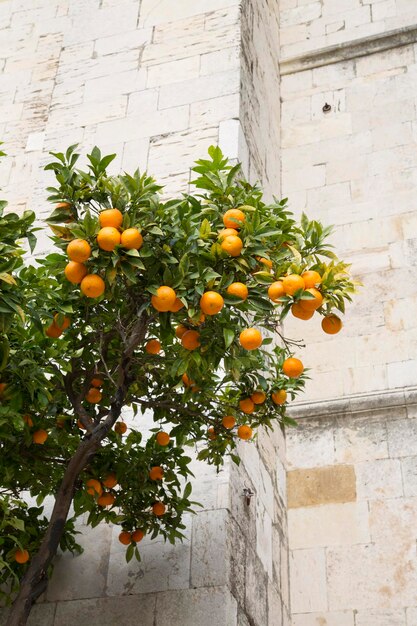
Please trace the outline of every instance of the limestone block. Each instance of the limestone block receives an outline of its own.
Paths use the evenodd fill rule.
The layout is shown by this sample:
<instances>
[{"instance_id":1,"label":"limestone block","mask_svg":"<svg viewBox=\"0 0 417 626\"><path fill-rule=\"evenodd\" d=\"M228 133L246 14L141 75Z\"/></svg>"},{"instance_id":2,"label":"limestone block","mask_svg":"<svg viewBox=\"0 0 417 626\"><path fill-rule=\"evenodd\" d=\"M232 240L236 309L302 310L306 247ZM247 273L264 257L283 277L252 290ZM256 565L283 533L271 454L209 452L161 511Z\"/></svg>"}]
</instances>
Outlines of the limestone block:
<instances>
[{"instance_id":1,"label":"limestone block","mask_svg":"<svg viewBox=\"0 0 417 626\"><path fill-rule=\"evenodd\" d=\"M335 457L338 462L345 463L385 458L389 456L388 450L386 424L384 420L369 420L369 418L355 417L348 418L344 417L337 421L338 428L335 428L334 436L335 448Z\"/></svg>"},{"instance_id":2,"label":"limestone block","mask_svg":"<svg viewBox=\"0 0 417 626\"><path fill-rule=\"evenodd\" d=\"M226 587L212 587L208 589L189 589L180 591L160 593L156 597L156 612L152 626L197 626L213 626L213 624L232 626L237 626L237 603Z\"/></svg>"},{"instance_id":3,"label":"limestone block","mask_svg":"<svg viewBox=\"0 0 417 626\"><path fill-rule=\"evenodd\" d=\"M368 611L357 611L355 626L406 626L405 615L405 609L391 610L384 610L372 609Z\"/></svg>"},{"instance_id":4,"label":"limestone block","mask_svg":"<svg viewBox=\"0 0 417 626\"><path fill-rule=\"evenodd\" d=\"M325 549L317 549L299 550L295 550L290 553L290 585L291 607L293 614L327 610L326 567Z\"/></svg>"},{"instance_id":5,"label":"limestone block","mask_svg":"<svg viewBox=\"0 0 417 626\"><path fill-rule=\"evenodd\" d=\"M273 570L272 530L272 521L271 517L262 505L258 505L256 513L256 552L259 557L264 568L270 578L272 578Z\"/></svg>"},{"instance_id":6,"label":"limestone block","mask_svg":"<svg viewBox=\"0 0 417 626\"><path fill-rule=\"evenodd\" d=\"M320 2L310 2L309 4L292 9L282 10L281 13L281 26L292 26L296 24L300 24L306 22L310 22L320 17L322 12L322 7Z\"/></svg>"},{"instance_id":7,"label":"limestone block","mask_svg":"<svg viewBox=\"0 0 417 626\"><path fill-rule=\"evenodd\" d=\"M267 626L282 626L282 603L281 598L275 585L272 584L270 580L268 580L268 594L267 598L268 612L268 619Z\"/></svg>"},{"instance_id":8,"label":"limestone block","mask_svg":"<svg viewBox=\"0 0 417 626\"><path fill-rule=\"evenodd\" d=\"M412 626L417 623L417 607L412 608L412 607L406 609L406 622L407 626Z\"/></svg>"},{"instance_id":9,"label":"limestone block","mask_svg":"<svg viewBox=\"0 0 417 626\"><path fill-rule=\"evenodd\" d=\"M407 457L401 461L403 479L404 489L404 495L408 497L409 496L417 496L417 456L412 457Z\"/></svg>"},{"instance_id":10,"label":"limestone block","mask_svg":"<svg viewBox=\"0 0 417 626\"><path fill-rule=\"evenodd\" d=\"M351 611L341 612L327 612L315 613L293 614L292 622L292 626L356 626L354 619L354 613Z\"/></svg>"},{"instance_id":11,"label":"limestone block","mask_svg":"<svg viewBox=\"0 0 417 626\"><path fill-rule=\"evenodd\" d=\"M203 100L190 104L190 127L213 126L224 120L238 117L239 105L239 95L237 92L226 96L221 96L217 98L212 98L207 101Z\"/></svg>"},{"instance_id":12,"label":"limestone block","mask_svg":"<svg viewBox=\"0 0 417 626\"><path fill-rule=\"evenodd\" d=\"M131 141L124 142L122 161L122 170L132 173L138 168L142 172L146 170L149 147L149 138L143 138Z\"/></svg>"},{"instance_id":13,"label":"limestone block","mask_svg":"<svg viewBox=\"0 0 417 626\"><path fill-rule=\"evenodd\" d=\"M227 562L228 554L226 550L226 529L228 517L228 513L225 509L221 510L201 511L193 521L192 528L191 580L191 587L221 586L227 584Z\"/></svg>"},{"instance_id":14,"label":"limestone block","mask_svg":"<svg viewBox=\"0 0 417 626\"><path fill-rule=\"evenodd\" d=\"M83 7L79 5L76 7L82 11L82 19L72 14L72 28L65 28L64 45L70 45L94 40L94 39L131 31L136 27L138 10L137 4L127 5L121 11L119 6L113 7L109 7L98 10L91 4Z\"/></svg>"},{"instance_id":15,"label":"limestone block","mask_svg":"<svg viewBox=\"0 0 417 626\"><path fill-rule=\"evenodd\" d=\"M171 22L210 11L215 11L227 7L231 7L237 4L237 0L211 0L209 7L205 0L182 0L181 5L175 5L169 0L163 0L157 5L151 0L142 0L140 12L139 26L147 26L156 25L167 22Z\"/></svg>"},{"instance_id":16,"label":"limestone block","mask_svg":"<svg viewBox=\"0 0 417 626\"><path fill-rule=\"evenodd\" d=\"M203 76L170 85L161 86L159 100L159 109L164 109L168 107L173 107L233 93L239 90L239 74L234 70L226 72L223 72L209 76Z\"/></svg>"},{"instance_id":17,"label":"limestone block","mask_svg":"<svg viewBox=\"0 0 417 626\"><path fill-rule=\"evenodd\" d=\"M335 460L334 449L334 421L330 418L324 421L304 420L299 420L299 426L295 429L288 429L286 434L287 452L287 466L289 469L296 468L307 468L316 466L329 465L333 464Z\"/></svg>"},{"instance_id":18,"label":"limestone block","mask_svg":"<svg viewBox=\"0 0 417 626\"><path fill-rule=\"evenodd\" d=\"M255 487L252 480L253 476L246 471L242 463L240 466L232 465L230 471L230 499L229 508L233 515L234 519L239 521L238 522L242 532L245 536L245 541L252 547L256 545L256 508L253 501L255 496L251 500L251 504L247 505L246 500L243 493L244 489L249 489L255 492Z\"/></svg>"},{"instance_id":19,"label":"limestone block","mask_svg":"<svg viewBox=\"0 0 417 626\"><path fill-rule=\"evenodd\" d=\"M285 75L281 77L281 95L284 101L294 93L296 93L296 98L306 94L302 92L309 91L313 85L313 74L312 70L306 70L295 74Z\"/></svg>"},{"instance_id":20,"label":"limestone block","mask_svg":"<svg viewBox=\"0 0 417 626\"><path fill-rule=\"evenodd\" d=\"M141 626L154 626L156 594L141 595L104 598L98 598L82 600L75 600L57 604L55 618L53 626L73 626L77 624L87 624L91 626L112 626L116 624L123 624L123 626L135 626L138 622L139 615Z\"/></svg>"},{"instance_id":21,"label":"limestone block","mask_svg":"<svg viewBox=\"0 0 417 626\"><path fill-rule=\"evenodd\" d=\"M392 389L400 387L411 386L415 384L417 373L417 362L413 359L410 360L398 361L387 364L388 387Z\"/></svg>"},{"instance_id":22,"label":"limestone block","mask_svg":"<svg viewBox=\"0 0 417 626\"><path fill-rule=\"evenodd\" d=\"M55 622L54 623L55 605L53 604L38 604L33 607L30 616L27 622L27 626L53 626ZM7 618L9 612L8 609L0 609L0 625L5 626Z\"/></svg>"},{"instance_id":23,"label":"limestone block","mask_svg":"<svg viewBox=\"0 0 417 626\"><path fill-rule=\"evenodd\" d=\"M407 456L417 455L417 419L405 419L401 420L387 421L388 441L390 456L395 458Z\"/></svg>"},{"instance_id":24,"label":"limestone block","mask_svg":"<svg viewBox=\"0 0 417 626\"><path fill-rule=\"evenodd\" d=\"M356 500L356 488L355 469L353 465L335 465L327 467L306 469L291 470L287 474L288 496L288 508L294 508L319 505L320 504L352 502Z\"/></svg>"},{"instance_id":25,"label":"limestone block","mask_svg":"<svg viewBox=\"0 0 417 626\"><path fill-rule=\"evenodd\" d=\"M370 538L368 506L366 502L354 502L356 503L333 504L304 508L290 509L288 513L288 528L290 549L296 549L320 547L335 545L353 545L359 543L369 543Z\"/></svg>"},{"instance_id":26,"label":"limestone block","mask_svg":"<svg viewBox=\"0 0 417 626\"><path fill-rule=\"evenodd\" d=\"M267 624L267 576L260 560L253 549L248 545L246 568L246 596L245 607L248 616L256 626L262 626Z\"/></svg>"},{"instance_id":27,"label":"limestone block","mask_svg":"<svg viewBox=\"0 0 417 626\"><path fill-rule=\"evenodd\" d=\"M227 540L227 555L228 585L232 594L239 604L242 608L245 604L245 587L246 583L245 579L247 546L247 539L238 522L231 514L228 520L226 540Z\"/></svg>"},{"instance_id":28,"label":"limestone block","mask_svg":"<svg viewBox=\"0 0 417 626\"><path fill-rule=\"evenodd\" d=\"M147 88L151 88L157 86L186 81L198 77L200 72L200 56L192 56L184 59L179 59L171 62L167 62L153 65L147 68Z\"/></svg>"},{"instance_id":29,"label":"limestone block","mask_svg":"<svg viewBox=\"0 0 417 626\"><path fill-rule=\"evenodd\" d=\"M356 70L357 76L368 76L372 74L381 72L382 67L385 71L402 67L405 68L415 62L413 46L403 46L384 52L357 59L356 62Z\"/></svg>"},{"instance_id":30,"label":"limestone block","mask_svg":"<svg viewBox=\"0 0 417 626\"><path fill-rule=\"evenodd\" d=\"M94 51L100 56L106 56L127 49L137 49L151 41L152 37L152 31L151 27L146 29L136 29L116 35L110 35L106 37L96 38L94 42Z\"/></svg>"},{"instance_id":31,"label":"limestone block","mask_svg":"<svg viewBox=\"0 0 417 626\"><path fill-rule=\"evenodd\" d=\"M301 188L309 189L324 186L326 181L326 167L323 165L316 165L308 168L304 168L301 170L295 170L283 172L283 186L288 194Z\"/></svg>"},{"instance_id":32,"label":"limestone block","mask_svg":"<svg viewBox=\"0 0 417 626\"><path fill-rule=\"evenodd\" d=\"M101 102L105 99L112 93L116 93L120 95L124 94L131 93L145 89L146 83L146 68L141 68L138 70L131 70L119 73L112 76L103 76L88 80L85 86L84 97L84 102Z\"/></svg>"},{"instance_id":33,"label":"limestone block","mask_svg":"<svg viewBox=\"0 0 417 626\"><path fill-rule=\"evenodd\" d=\"M381 459L379 460L359 463L355 466L357 481L357 489L358 499L376 499L394 497L399 497L403 495L403 490L401 476L401 465L399 460Z\"/></svg>"}]
</instances>

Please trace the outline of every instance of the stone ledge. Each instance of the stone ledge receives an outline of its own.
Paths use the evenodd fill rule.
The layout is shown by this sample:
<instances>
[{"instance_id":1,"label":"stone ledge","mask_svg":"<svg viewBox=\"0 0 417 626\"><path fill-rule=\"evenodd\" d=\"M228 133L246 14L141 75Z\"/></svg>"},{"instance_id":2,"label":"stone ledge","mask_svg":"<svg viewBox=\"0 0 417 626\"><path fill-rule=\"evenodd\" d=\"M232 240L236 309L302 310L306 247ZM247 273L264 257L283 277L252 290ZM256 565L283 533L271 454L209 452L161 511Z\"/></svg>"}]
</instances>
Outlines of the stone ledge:
<instances>
[{"instance_id":1,"label":"stone ledge","mask_svg":"<svg viewBox=\"0 0 417 626\"><path fill-rule=\"evenodd\" d=\"M414 24L409 26L403 27L367 37L360 38L346 42L311 51L298 56L281 60L279 64L281 76L295 73L361 57L391 49L408 45L417 42L417 25Z\"/></svg>"},{"instance_id":2,"label":"stone ledge","mask_svg":"<svg viewBox=\"0 0 417 626\"><path fill-rule=\"evenodd\" d=\"M383 410L405 407L417 404L417 387L407 387L402 389L376 391L337 399L331 399L322 401L306 402L294 404L289 411L289 415L295 419L302 419L319 418L333 416L345 417L358 416L365 413L370 416L374 413L376 417Z\"/></svg>"}]
</instances>

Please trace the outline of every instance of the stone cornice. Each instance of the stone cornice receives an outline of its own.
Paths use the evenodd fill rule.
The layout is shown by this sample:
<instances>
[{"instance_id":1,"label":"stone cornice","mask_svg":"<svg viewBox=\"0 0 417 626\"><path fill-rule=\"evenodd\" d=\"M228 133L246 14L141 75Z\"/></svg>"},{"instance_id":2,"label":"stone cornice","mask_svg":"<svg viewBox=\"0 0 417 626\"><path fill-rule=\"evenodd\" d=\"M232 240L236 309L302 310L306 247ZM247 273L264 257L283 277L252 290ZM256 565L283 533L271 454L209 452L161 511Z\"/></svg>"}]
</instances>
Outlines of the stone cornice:
<instances>
[{"instance_id":1,"label":"stone cornice","mask_svg":"<svg viewBox=\"0 0 417 626\"><path fill-rule=\"evenodd\" d=\"M379 52L408 45L417 42L417 24L412 25L370 36L353 40L346 42L307 52L298 56L281 60L279 64L281 75L286 75L327 65L349 60Z\"/></svg>"},{"instance_id":2,"label":"stone cornice","mask_svg":"<svg viewBox=\"0 0 417 626\"><path fill-rule=\"evenodd\" d=\"M376 416L383 411L392 410L395 418L395 408L405 408L412 405L417 405L417 387L407 387L402 389L385 390L349 396L343 398L320 401L297 403L293 405L289 411L290 416L298 420L305 419L340 416L341 417L355 416L359 417L362 414L372 415L372 412Z\"/></svg>"}]
</instances>

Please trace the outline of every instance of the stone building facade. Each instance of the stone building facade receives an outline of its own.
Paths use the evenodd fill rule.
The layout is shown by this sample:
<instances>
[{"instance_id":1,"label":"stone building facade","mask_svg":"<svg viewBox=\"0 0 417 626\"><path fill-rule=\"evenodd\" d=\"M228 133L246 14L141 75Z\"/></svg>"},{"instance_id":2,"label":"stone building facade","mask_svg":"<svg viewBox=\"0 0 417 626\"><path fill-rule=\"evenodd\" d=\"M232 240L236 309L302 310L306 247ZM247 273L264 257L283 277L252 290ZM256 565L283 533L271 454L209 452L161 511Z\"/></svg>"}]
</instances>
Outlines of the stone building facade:
<instances>
[{"instance_id":1,"label":"stone building facade","mask_svg":"<svg viewBox=\"0 0 417 626\"><path fill-rule=\"evenodd\" d=\"M0 184L13 209L33 208L41 219L47 212L44 189L51 180L42 169L50 151L78 142L84 151L96 144L105 152L118 152L112 170L147 169L164 184L167 195L188 189L190 164L216 142L229 157L241 159L247 176L261 181L268 196L288 195L293 212L304 211L337 226L332 240L365 285L346 315L344 331L332 339L322 334L318 323L287 322L285 333L304 337L308 347L300 354L312 373L303 402L291 409L301 425L286 434L260 435L257 445L241 444L242 466L227 466L220 475L197 463L194 497L203 504L203 511L188 521L187 542L174 548L159 542L143 542L143 562L126 565L116 538L117 530L107 526L83 533L84 555L59 558L47 596L33 611L31 626L139 624L149 626L307 626L417 626L417 392L417 283L415 276L417 241L416 187L417 183L417 3L409 0L0 0L0 136L10 157L0 163ZM242 489L250 488L256 493L248 507ZM50 245L45 238L35 252L40 255Z\"/></svg>"}]
</instances>

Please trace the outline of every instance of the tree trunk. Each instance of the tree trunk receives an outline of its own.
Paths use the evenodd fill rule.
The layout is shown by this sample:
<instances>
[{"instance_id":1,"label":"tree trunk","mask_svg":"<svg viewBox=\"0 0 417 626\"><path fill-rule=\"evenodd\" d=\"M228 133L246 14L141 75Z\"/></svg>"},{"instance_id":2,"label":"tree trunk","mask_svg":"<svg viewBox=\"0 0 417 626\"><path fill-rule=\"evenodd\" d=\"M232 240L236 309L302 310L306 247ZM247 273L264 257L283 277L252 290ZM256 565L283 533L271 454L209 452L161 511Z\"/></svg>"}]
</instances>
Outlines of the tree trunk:
<instances>
[{"instance_id":1,"label":"tree trunk","mask_svg":"<svg viewBox=\"0 0 417 626\"><path fill-rule=\"evenodd\" d=\"M47 569L56 554L64 528L75 490L75 485L79 475L83 470L100 445L100 441L103 437L102 432L93 433L91 438L82 441L67 467L56 497L55 503L48 527L38 552L32 559L28 569L21 581L19 592L12 606L6 626L25 626L33 605L46 588L48 580Z\"/></svg>"}]
</instances>

